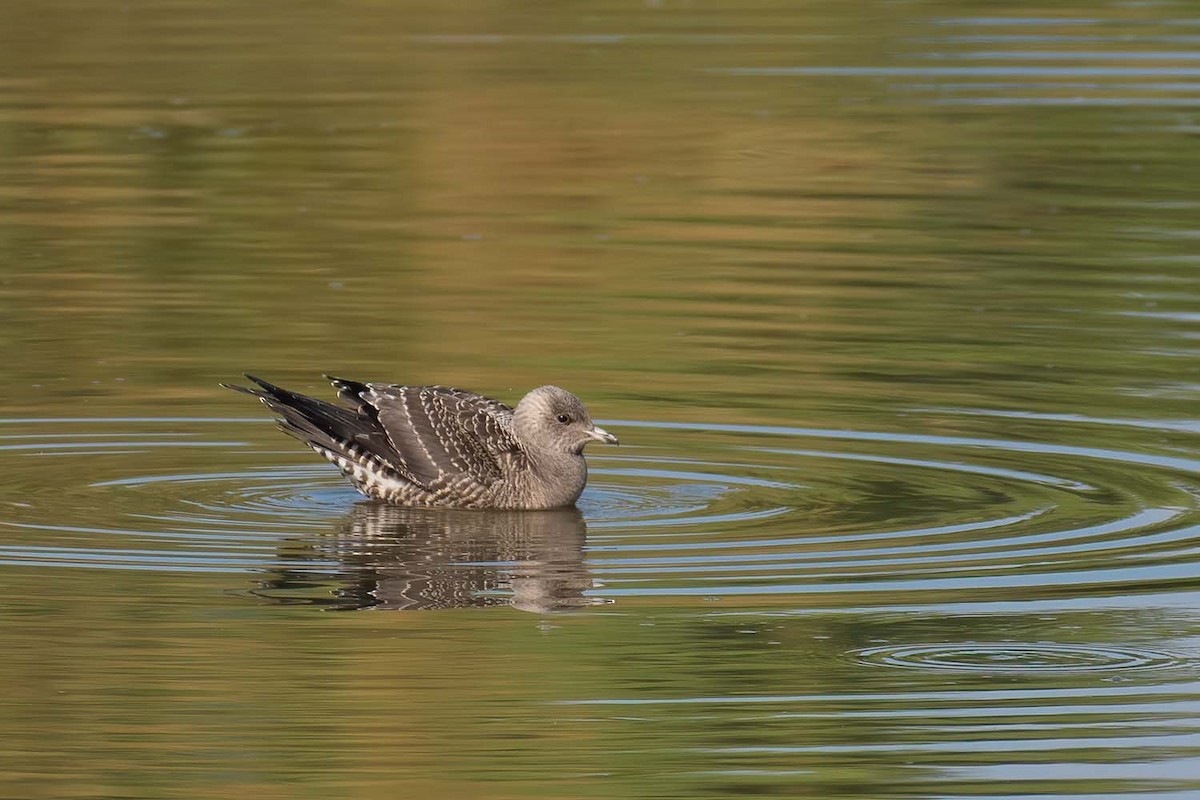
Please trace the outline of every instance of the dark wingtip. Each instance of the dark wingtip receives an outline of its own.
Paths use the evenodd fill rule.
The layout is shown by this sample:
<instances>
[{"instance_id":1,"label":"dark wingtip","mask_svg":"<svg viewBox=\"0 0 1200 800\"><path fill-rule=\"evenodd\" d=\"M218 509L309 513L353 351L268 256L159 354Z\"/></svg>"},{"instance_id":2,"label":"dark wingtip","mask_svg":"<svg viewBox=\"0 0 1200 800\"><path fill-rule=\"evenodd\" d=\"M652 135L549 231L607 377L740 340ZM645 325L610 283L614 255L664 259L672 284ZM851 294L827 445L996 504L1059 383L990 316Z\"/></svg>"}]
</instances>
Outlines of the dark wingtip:
<instances>
[{"instance_id":1,"label":"dark wingtip","mask_svg":"<svg viewBox=\"0 0 1200 800\"><path fill-rule=\"evenodd\" d=\"M253 396L257 393L247 387L221 382L217 384L224 388L241 393L252 395Z\"/></svg>"},{"instance_id":2,"label":"dark wingtip","mask_svg":"<svg viewBox=\"0 0 1200 800\"><path fill-rule=\"evenodd\" d=\"M368 385L358 381L342 378L326 373L324 375L338 391L339 396L343 399L354 402L361 402L361 395L368 391Z\"/></svg>"}]
</instances>

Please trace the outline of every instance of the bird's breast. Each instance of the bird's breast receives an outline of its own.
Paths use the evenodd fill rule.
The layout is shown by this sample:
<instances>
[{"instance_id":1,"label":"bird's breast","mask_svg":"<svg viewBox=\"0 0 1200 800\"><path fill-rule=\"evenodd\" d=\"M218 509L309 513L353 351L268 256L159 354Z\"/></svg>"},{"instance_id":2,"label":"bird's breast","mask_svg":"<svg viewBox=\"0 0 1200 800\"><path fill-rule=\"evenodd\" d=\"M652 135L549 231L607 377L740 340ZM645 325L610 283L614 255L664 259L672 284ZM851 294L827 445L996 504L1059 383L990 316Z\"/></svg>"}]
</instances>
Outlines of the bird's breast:
<instances>
[{"instance_id":1,"label":"bird's breast","mask_svg":"<svg viewBox=\"0 0 1200 800\"><path fill-rule=\"evenodd\" d=\"M559 508L573 505L581 494L587 482L587 468L585 459L581 456L565 455L531 463L529 473L529 494L541 508Z\"/></svg>"}]
</instances>

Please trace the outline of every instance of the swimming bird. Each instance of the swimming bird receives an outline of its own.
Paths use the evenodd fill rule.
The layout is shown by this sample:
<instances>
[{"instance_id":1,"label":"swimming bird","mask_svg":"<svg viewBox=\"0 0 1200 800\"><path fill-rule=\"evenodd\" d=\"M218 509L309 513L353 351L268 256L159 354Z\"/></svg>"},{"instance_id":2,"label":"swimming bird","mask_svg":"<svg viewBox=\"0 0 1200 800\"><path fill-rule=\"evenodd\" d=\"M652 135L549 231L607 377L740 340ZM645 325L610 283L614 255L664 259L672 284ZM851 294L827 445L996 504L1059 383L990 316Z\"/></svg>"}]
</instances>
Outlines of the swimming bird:
<instances>
[{"instance_id":1,"label":"swimming bird","mask_svg":"<svg viewBox=\"0 0 1200 800\"><path fill-rule=\"evenodd\" d=\"M618 444L618 438L592 423L585 405L574 394L555 386L542 386L527 393L514 409L494 399L453 387L363 383L325 375L346 405L339 405L293 392L246 373L258 389L226 384L220 385L256 397L279 416L278 427L333 463L363 495L399 505L486 509L541 510L573 506L587 483L587 468L582 449L591 442Z\"/></svg>"}]
</instances>

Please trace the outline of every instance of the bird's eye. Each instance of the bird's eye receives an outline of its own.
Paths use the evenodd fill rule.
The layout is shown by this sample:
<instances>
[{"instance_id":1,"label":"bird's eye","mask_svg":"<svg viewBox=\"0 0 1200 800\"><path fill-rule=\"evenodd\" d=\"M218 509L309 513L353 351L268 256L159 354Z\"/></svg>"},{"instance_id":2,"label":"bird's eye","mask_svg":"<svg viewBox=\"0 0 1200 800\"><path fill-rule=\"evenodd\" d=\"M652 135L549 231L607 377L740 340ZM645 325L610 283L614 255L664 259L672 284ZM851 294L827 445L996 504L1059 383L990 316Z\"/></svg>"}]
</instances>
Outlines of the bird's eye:
<instances>
[{"instance_id":1,"label":"bird's eye","mask_svg":"<svg viewBox=\"0 0 1200 800\"><path fill-rule=\"evenodd\" d=\"M559 414L557 417L557 421L563 424L567 424L571 422L570 416L566 414Z\"/></svg>"}]
</instances>

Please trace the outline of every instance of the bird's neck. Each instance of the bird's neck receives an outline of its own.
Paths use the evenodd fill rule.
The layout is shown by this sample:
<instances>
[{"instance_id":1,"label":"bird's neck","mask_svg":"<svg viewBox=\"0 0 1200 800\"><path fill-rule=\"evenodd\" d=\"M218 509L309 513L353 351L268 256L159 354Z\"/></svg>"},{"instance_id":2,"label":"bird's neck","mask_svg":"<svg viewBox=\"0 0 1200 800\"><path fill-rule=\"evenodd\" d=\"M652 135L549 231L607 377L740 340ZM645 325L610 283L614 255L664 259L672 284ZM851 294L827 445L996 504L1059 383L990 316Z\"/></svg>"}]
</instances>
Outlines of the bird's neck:
<instances>
[{"instance_id":1,"label":"bird's neck","mask_svg":"<svg viewBox=\"0 0 1200 800\"><path fill-rule=\"evenodd\" d=\"M582 492L587 480L587 466L583 455L556 453L552 455L530 456L531 471L534 479L548 496L549 504L554 507L572 505Z\"/></svg>"}]
</instances>

